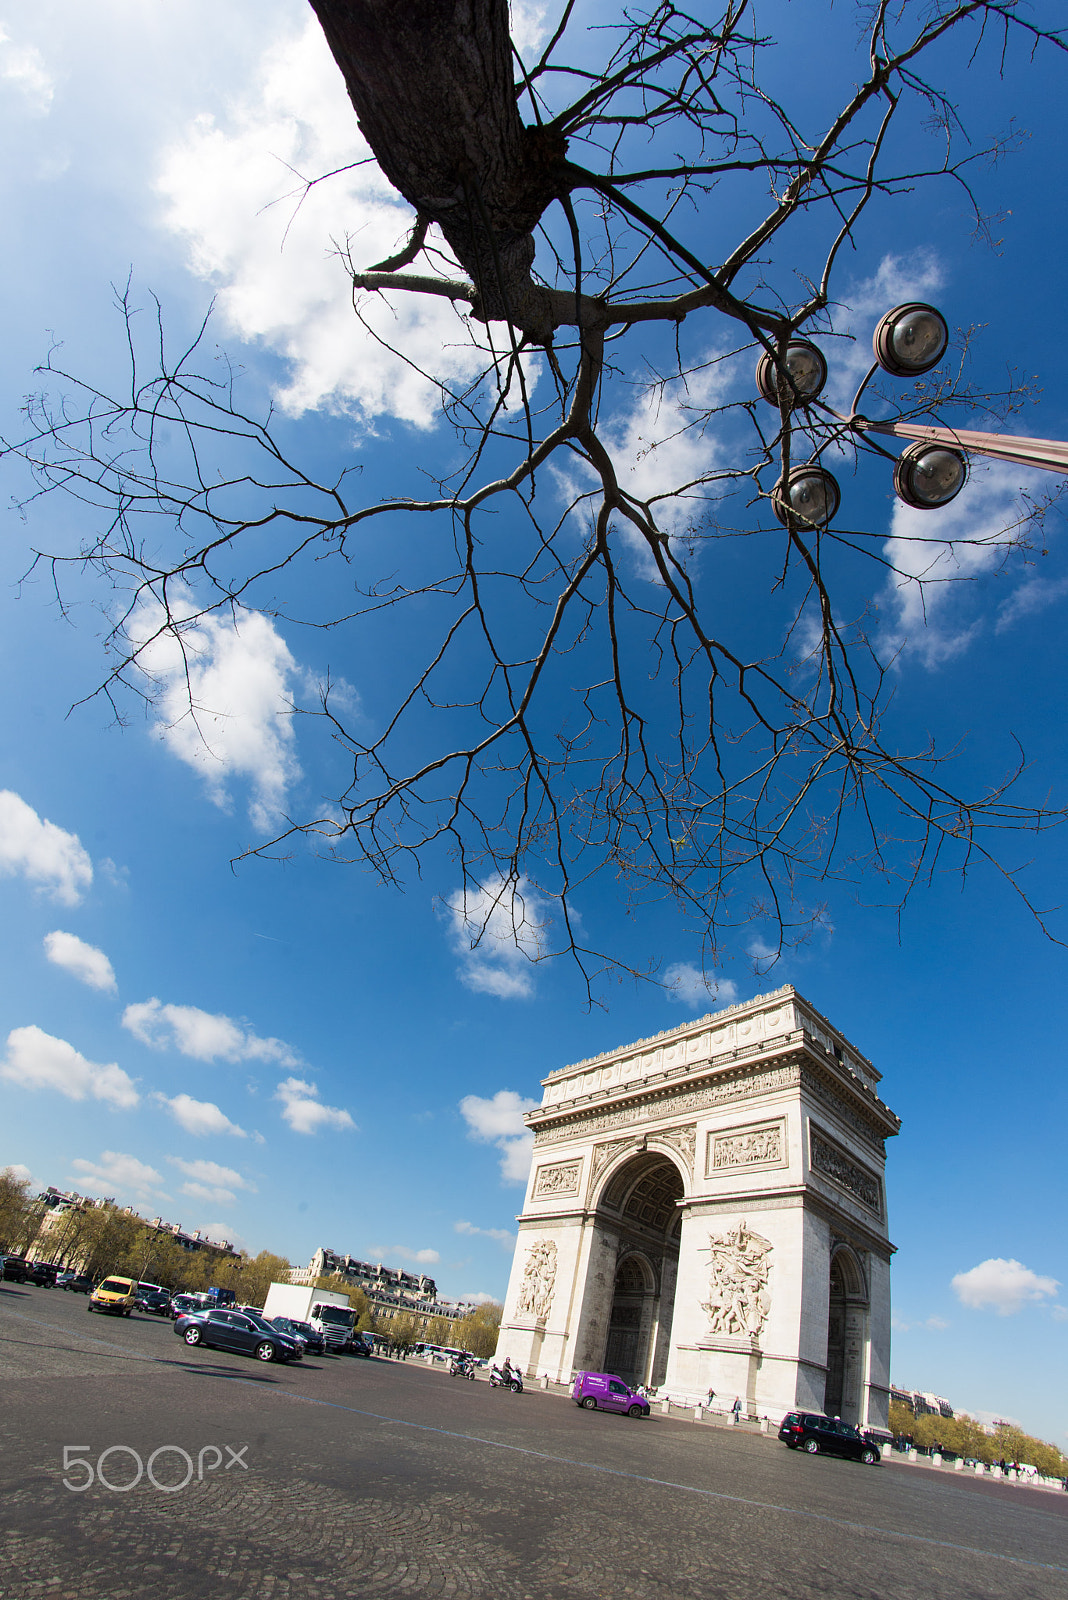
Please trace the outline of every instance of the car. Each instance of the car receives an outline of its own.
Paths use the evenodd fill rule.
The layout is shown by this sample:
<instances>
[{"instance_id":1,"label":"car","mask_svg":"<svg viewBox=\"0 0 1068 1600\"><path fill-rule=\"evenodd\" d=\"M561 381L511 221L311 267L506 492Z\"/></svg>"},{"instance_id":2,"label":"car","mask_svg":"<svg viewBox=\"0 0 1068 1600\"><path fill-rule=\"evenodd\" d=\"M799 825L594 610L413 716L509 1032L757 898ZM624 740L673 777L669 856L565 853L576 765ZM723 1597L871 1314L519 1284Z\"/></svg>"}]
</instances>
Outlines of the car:
<instances>
[{"instance_id":1,"label":"car","mask_svg":"<svg viewBox=\"0 0 1068 1600\"><path fill-rule=\"evenodd\" d=\"M271 1323L282 1332L299 1339L305 1348L316 1354L324 1354L326 1350L326 1342L324 1336L309 1323L302 1320L280 1316L269 1319Z\"/></svg>"},{"instance_id":2,"label":"car","mask_svg":"<svg viewBox=\"0 0 1068 1600\"><path fill-rule=\"evenodd\" d=\"M135 1305L136 1281L130 1278L114 1275L105 1278L91 1294L87 1308L89 1312L98 1311L116 1315L130 1316Z\"/></svg>"},{"instance_id":3,"label":"car","mask_svg":"<svg viewBox=\"0 0 1068 1600\"><path fill-rule=\"evenodd\" d=\"M878 1464L882 1458L877 1444L852 1425L817 1413L790 1412L784 1416L778 1432L779 1439L792 1449L801 1449L810 1455L831 1454L858 1460L868 1465Z\"/></svg>"},{"instance_id":4,"label":"car","mask_svg":"<svg viewBox=\"0 0 1068 1600\"><path fill-rule=\"evenodd\" d=\"M17 1255L8 1255L3 1258L3 1270L2 1275L4 1280L20 1283L25 1283L30 1273L30 1264L25 1257Z\"/></svg>"},{"instance_id":5,"label":"car","mask_svg":"<svg viewBox=\"0 0 1068 1600\"><path fill-rule=\"evenodd\" d=\"M350 1348L351 1354L357 1357L370 1358L374 1350L373 1336L368 1332L355 1332L353 1336Z\"/></svg>"},{"instance_id":6,"label":"car","mask_svg":"<svg viewBox=\"0 0 1068 1600\"><path fill-rule=\"evenodd\" d=\"M34 1261L28 1264L28 1280L37 1286L49 1288L55 1288L58 1273L58 1268L55 1264L41 1261Z\"/></svg>"},{"instance_id":7,"label":"car","mask_svg":"<svg viewBox=\"0 0 1068 1600\"><path fill-rule=\"evenodd\" d=\"M576 1374L571 1387L571 1396L578 1405L586 1409L600 1409L622 1413L636 1419L649 1416L651 1408L647 1399L633 1390L619 1378L612 1374L582 1371Z\"/></svg>"},{"instance_id":8,"label":"car","mask_svg":"<svg viewBox=\"0 0 1068 1600\"><path fill-rule=\"evenodd\" d=\"M161 1316L170 1315L171 1307L171 1296L168 1290L158 1286L139 1284L135 1297L137 1308L144 1312Z\"/></svg>"},{"instance_id":9,"label":"car","mask_svg":"<svg viewBox=\"0 0 1068 1600\"><path fill-rule=\"evenodd\" d=\"M93 1279L89 1275L66 1272L59 1275L57 1285L65 1290L85 1294L90 1294L94 1287Z\"/></svg>"},{"instance_id":10,"label":"car","mask_svg":"<svg viewBox=\"0 0 1068 1600\"><path fill-rule=\"evenodd\" d=\"M169 1309L170 1315L175 1319L184 1314L203 1311L209 1308L204 1297L199 1294L184 1293L172 1296Z\"/></svg>"},{"instance_id":11,"label":"car","mask_svg":"<svg viewBox=\"0 0 1068 1600\"><path fill-rule=\"evenodd\" d=\"M302 1360L304 1347L299 1339L280 1330L256 1312L209 1308L179 1315L174 1324L174 1331L190 1348L202 1344L211 1347L254 1356L262 1362Z\"/></svg>"}]
</instances>

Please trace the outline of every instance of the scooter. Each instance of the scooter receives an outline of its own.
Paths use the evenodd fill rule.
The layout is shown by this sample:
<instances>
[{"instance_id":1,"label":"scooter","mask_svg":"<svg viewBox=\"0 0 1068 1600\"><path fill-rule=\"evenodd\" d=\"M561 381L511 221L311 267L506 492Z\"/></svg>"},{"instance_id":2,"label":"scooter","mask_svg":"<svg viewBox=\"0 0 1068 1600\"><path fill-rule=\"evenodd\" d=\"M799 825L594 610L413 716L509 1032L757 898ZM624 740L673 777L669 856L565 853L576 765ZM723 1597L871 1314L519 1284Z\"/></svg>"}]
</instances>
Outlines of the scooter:
<instances>
[{"instance_id":1,"label":"scooter","mask_svg":"<svg viewBox=\"0 0 1068 1600\"><path fill-rule=\"evenodd\" d=\"M468 1359L453 1357L450 1363L450 1376L465 1378L474 1381L475 1375L474 1362Z\"/></svg>"},{"instance_id":2,"label":"scooter","mask_svg":"<svg viewBox=\"0 0 1068 1600\"><path fill-rule=\"evenodd\" d=\"M498 1367L494 1366L491 1369L489 1382L491 1387L504 1387L517 1394L523 1393L523 1384L522 1377L517 1369L510 1369L510 1373L507 1377Z\"/></svg>"}]
</instances>

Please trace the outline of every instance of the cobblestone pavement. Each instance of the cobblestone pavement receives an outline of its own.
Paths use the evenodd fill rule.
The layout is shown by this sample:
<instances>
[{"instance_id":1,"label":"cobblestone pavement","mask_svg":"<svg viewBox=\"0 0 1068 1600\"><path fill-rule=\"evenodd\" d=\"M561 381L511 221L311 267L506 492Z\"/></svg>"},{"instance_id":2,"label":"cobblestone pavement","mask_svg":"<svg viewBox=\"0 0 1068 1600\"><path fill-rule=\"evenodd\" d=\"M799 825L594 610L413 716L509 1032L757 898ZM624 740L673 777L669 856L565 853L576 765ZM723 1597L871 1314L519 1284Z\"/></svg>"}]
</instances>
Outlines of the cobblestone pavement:
<instances>
[{"instance_id":1,"label":"cobblestone pavement","mask_svg":"<svg viewBox=\"0 0 1068 1600\"><path fill-rule=\"evenodd\" d=\"M876 1469L788 1452L771 1439L656 1417L642 1423L586 1411L536 1389L519 1398L415 1365L321 1357L287 1369L180 1344L165 1320L89 1317L81 1296L0 1288L0 1333L4 1442L0 1600L53 1596L68 1600L175 1600L222 1594L237 1600L340 1600L417 1595L497 1600L619 1600L752 1600L756 1596L910 1600L935 1595L1046 1600L1068 1596L1068 1496L1024 1496L1000 1485L945 1479L888 1463ZM62 1465L65 1445L91 1465L95 1481L82 1493L63 1484L84 1482L86 1469Z\"/></svg>"}]
</instances>

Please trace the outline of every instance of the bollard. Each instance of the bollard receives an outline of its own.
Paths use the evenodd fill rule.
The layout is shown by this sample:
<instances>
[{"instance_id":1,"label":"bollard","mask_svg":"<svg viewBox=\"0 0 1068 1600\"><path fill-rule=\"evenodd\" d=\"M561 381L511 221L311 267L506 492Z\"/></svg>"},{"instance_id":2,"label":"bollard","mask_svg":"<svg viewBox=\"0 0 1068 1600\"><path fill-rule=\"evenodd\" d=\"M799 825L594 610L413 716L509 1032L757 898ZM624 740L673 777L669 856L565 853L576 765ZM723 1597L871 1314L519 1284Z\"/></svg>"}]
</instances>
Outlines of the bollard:
<instances>
[{"instance_id":1,"label":"bollard","mask_svg":"<svg viewBox=\"0 0 1068 1600\"><path fill-rule=\"evenodd\" d=\"M976 1475L983 1475L985 1471L984 1463L977 1461L974 1466L974 1471Z\"/></svg>"},{"instance_id":2,"label":"bollard","mask_svg":"<svg viewBox=\"0 0 1068 1600\"><path fill-rule=\"evenodd\" d=\"M661 1403L661 1413L666 1416L670 1414L670 1402L669 1398L664 1398Z\"/></svg>"},{"instance_id":3,"label":"bollard","mask_svg":"<svg viewBox=\"0 0 1068 1600\"><path fill-rule=\"evenodd\" d=\"M935 1466L941 1466L943 1463L943 1458L940 1452L932 1452L931 1460L931 1464Z\"/></svg>"},{"instance_id":4,"label":"bollard","mask_svg":"<svg viewBox=\"0 0 1068 1600\"><path fill-rule=\"evenodd\" d=\"M740 1419L738 1414L732 1410L729 1415L730 1417L730 1425L735 1426L739 1425Z\"/></svg>"},{"instance_id":5,"label":"bollard","mask_svg":"<svg viewBox=\"0 0 1068 1600\"><path fill-rule=\"evenodd\" d=\"M769 1430L769 1420L766 1416L761 1419L760 1425L761 1433L766 1435Z\"/></svg>"},{"instance_id":6,"label":"bollard","mask_svg":"<svg viewBox=\"0 0 1068 1600\"><path fill-rule=\"evenodd\" d=\"M965 1464L963 1458L958 1457L954 1464L954 1470L960 1471L963 1470Z\"/></svg>"},{"instance_id":7,"label":"bollard","mask_svg":"<svg viewBox=\"0 0 1068 1600\"><path fill-rule=\"evenodd\" d=\"M918 1460L918 1453L915 1447L909 1447L907 1454L907 1460L914 1463Z\"/></svg>"},{"instance_id":8,"label":"bollard","mask_svg":"<svg viewBox=\"0 0 1068 1600\"><path fill-rule=\"evenodd\" d=\"M696 1422L701 1422L703 1415L703 1408L700 1403L694 1406L693 1420Z\"/></svg>"}]
</instances>

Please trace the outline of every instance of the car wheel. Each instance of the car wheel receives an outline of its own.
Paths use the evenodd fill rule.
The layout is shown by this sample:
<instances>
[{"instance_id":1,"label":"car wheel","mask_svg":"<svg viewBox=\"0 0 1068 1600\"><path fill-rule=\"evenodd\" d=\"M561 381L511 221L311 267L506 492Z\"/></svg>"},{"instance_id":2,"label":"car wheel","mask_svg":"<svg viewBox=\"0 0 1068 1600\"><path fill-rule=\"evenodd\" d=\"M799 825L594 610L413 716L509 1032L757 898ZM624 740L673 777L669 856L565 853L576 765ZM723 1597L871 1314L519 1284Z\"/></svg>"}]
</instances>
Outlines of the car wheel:
<instances>
[{"instance_id":1,"label":"car wheel","mask_svg":"<svg viewBox=\"0 0 1068 1600\"><path fill-rule=\"evenodd\" d=\"M869 1448L864 1450L860 1458L863 1464L870 1465L876 1464L878 1457L873 1449Z\"/></svg>"},{"instance_id":2,"label":"car wheel","mask_svg":"<svg viewBox=\"0 0 1068 1600\"><path fill-rule=\"evenodd\" d=\"M268 1341L264 1341L256 1347L255 1355L257 1359L263 1362L272 1362L275 1358L275 1347Z\"/></svg>"},{"instance_id":3,"label":"car wheel","mask_svg":"<svg viewBox=\"0 0 1068 1600\"><path fill-rule=\"evenodd\" d=\"M804 1441L803 1447L806 1452L814 1455L820 1453L820 1446L818 1440L811 1437Z\"/></svg>"},{"instance_id":4,"label":"car wheel","mask_svg":"<svg viewBox=\"0 0 1068 1600\"><path fill-rule=\"evenodd\" d=\"M583 1408L590 1409L597 1409L597 1403L595 1397L591 1395L587 1395L581 1402Z\"/></svg>"},{"instance_id":5,"label":"car wheel","mask_svg":"<svg viewBox=\"0 0 1068 1600\"><path fill-rule=\"evenodd\" d=\"M627 1415L632 1418L639 1418L644 1414L641 1406L633 1405L628 1408Z\"/></svg>"},{"instance_id":6,"label":"car wheel","mask_svg":"<svg viewBox=\"0 0 1068 1600\"><path fill-rule=\"evenodd\" d=\"M190 1327L184 1331L183 1337L186 1343L191 1347L199 1344L203 1338L200 1329L195 1327Z\"/></svg>"},{"instance_id":7,"label":"car wheel","mask_svg":"<svg viewBox=\"0 0 1068 1600\"><path fill-rule=\"evenodd\" d=\"M92 1303L90 1301L87 1305L87 1312L92 1313L95 1309Z\"/></svg>"}]
</instances>

